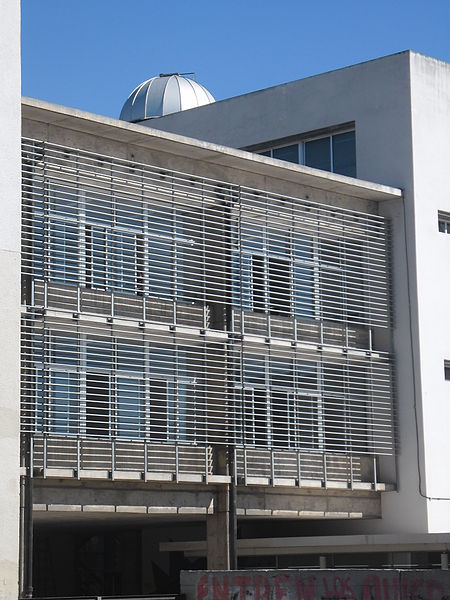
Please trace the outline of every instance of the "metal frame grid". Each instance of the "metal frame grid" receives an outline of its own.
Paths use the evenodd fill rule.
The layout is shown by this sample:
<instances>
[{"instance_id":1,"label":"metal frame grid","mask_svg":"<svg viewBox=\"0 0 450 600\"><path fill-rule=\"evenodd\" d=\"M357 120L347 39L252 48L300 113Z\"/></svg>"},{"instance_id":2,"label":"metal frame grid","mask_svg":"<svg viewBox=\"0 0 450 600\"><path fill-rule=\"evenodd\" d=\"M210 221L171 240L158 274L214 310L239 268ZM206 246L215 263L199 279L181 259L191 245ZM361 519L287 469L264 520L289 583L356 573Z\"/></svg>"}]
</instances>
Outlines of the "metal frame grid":
<instances>
[{"instance_id":1,"label":"metal frame grid","mask_svg":"<svg viewBox=\"0 0 450 600\"><path fill-rule=\"evenodd\" d=\"M390 328L387 221L379 216L283 196L33 140L23 140L23 355L22 431L37 435L195 445L231 444L238 447L340 454L390 454L394 451L390 356L374 348L374 330Z\"/></svg>"}]
</instances>

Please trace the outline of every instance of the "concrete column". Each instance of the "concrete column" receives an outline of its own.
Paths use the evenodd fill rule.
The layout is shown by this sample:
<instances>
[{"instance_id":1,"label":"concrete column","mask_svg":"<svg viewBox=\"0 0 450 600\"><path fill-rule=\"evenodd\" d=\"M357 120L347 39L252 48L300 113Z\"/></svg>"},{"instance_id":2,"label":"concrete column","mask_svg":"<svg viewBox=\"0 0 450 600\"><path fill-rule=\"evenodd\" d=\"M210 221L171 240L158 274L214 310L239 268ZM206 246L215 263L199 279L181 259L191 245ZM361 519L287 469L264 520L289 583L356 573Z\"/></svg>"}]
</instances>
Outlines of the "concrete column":
<instances>
[{"instance_id":1,"label":"concrete column","mask_svg":"<svg viewBox=\"0 0 450 600\"><path fill-rule=\"evenodd\" d=\"M214 503L214 513L207 516L206 522L207 528L207 570L229 570L230 566L229 529L229 500L227 487L223 486L224 489L218 491Z\"/></svg>"},{"instance_id":2,"label":"concrete column","mask_svg":"<svg viewBox=\"0 0 450 600\"><path fill-rule=\"evenodd\" d=\"M449 564L448 553L444 552L440 554L441 562L441 569L444 570L448 570L449 568Z\"/></svg>"},{"instance_id":3,"label":"concrete column","mask_svg":"<svg viewBox=\"0 0 450 600\"><path fill-rule=\"evenodd\" d=\"M0 600L18 600L19 528L19 494L20 474L19 470L20 350L20 209L21 187L20 154L21 115L20 96L20 0L0 0L0 164L0 396L0 516Z\"/></svg>"}]
</instances>

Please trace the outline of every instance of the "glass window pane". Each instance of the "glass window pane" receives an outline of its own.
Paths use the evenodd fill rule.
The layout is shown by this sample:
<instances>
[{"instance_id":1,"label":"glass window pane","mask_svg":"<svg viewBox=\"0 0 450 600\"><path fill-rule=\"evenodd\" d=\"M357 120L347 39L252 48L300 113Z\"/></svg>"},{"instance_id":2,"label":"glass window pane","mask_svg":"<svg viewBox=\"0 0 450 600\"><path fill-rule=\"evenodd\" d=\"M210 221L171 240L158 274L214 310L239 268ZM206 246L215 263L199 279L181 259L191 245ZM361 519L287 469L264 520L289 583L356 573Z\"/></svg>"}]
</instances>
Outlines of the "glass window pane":
<instances>
[{"instance_id":1,"label":"glass window pane","mask_svg":"<svg viewBox=\"0 0 450 600\"><path fill-rule=\"evenodd\" d=\"M88 434L96 436L109 436L111 432L111 388L110 375L103 373L87 373L86 378L86 430Z\"/></svg>"},{"instance_id":2,"label":"glass window pane","mask_svg":"<svg viewBox=\"0 0 450 600\"><path fill-rule=\"evenodd\" d=\"M329 136L326 137L305 142L305 165L322 170L331 171L331 163L330 140Z\"/></svg>"},{"instance_id":3,"label":"glass window pane","mask_svg":"<svg viewBox=\"0 0 450 600\"><path fill-rule=\"evenodd\" d=\"M78 278L78 261L79 257L78 238L78 230L75 223L55 222L51 222L49 226L49 275L51 281L64 283L67 282L76 282Z\"/></svg>"},{"instance_id":4,"label":"glass window pane","mask_svg":"<svg viewBox=\"0 0 450 600\"><path fill-rule=\"evenodd\" d=\"M50 400L49 429L53 433L68 435L78 433L78 404L77 399L79 396L78 375L74 373L56 372L52 372L50 379Z\"/></svg>"},{"instance_id":5,"label":"glass window pane","mask_svg":"<svg viewBox=\"0 0 450 600\"><path fill-rule=\"evenodd\" d=\"M355 131L351 131L340 134L333 135L333 172L352 177L356 177L356 158L355 135Z\"/></svg>"},{"instance_id":6,"label":"glass window pane","mask_svg":"<svg viewBox=\"0 0 450 600\"><path fill-rule=\"evenodd\" d=\"M107 261L108 253L109 235L105 229L91 226L86 226L86 286L95 289L106 289L108 282L108 274Z\"/></svg>"},{"instance_id":7,"label":"glass window pane","mask_svg":"<svg viewBox=\"0 0 450 600\"><path fill-rule=\"evenodd\" d=\"M317 365L312 362L305 361L297 364L296 368L297 376L297 387L304 391L309 390L315 392L317 391L318 384L317 379Z\"/></svg>"},{"instance_id":8,"label":"glass window pane","mask_svg":"<svg viewBox=\"0 0 450 600\"><path fill-rule=\"evenodd\" d=\"M143 216L142 203L134 201L129 198L125 198L115 197L115 204L116 208L115 213L115 222L116 226L131 229L142 230L143 224Z\"/></svg>"},{"instance_id":9,"label":"glass window pane","mask_svg":"<svg viewBox=\"0 0 450 600\"><path fill-rule=\"evenodd\" d=\"M315 450L318 446L318 434L319 430L318 415L318 408L317 397L311 396L297 396L295 404L295 426L297 433L297 447L300 449Z\"/></svg>"},{"instance_id":10,"label":"glass window pane","mask_svg":"<svg viewBox=\"0 0 450 600\"><path fill-rule=\"evenodd\" d=\"M126 378L118 378L117 383L117 435L125 437L139 437L143 434L144 414L143 406L142 383L138 380Z\"/></svg>"},{"instance_id":11,"label":"glass window pane","mask_svg":"<svg viewBox=\"0 0 450 600\"><path fill-rule=\"evenodd\" d=\"M89 223L96 223L104 225L112 225L113 217L112 201L110 195L102 194L95 190L86 190L84 194L86 221Z\"/></svg>"},{"instance_id":12,"label":"glass window pane","mask_svg":"<svg viewBox=\"0 0 450 600\"><path fill-rule=\"evenodd\" d=\"M266 307L266 298L265 291L266 287L265 282L265 262L263 257L257 256L252 256L252 267L253 300L253 309L256 311L263 311Z\"/></svg>"},{"instance_id":13,"label":"glass window pane","mask_svg":"<svg viewBox=\"0 0 450 600\"><path fill-rule=\"evenodd\" d=\"M135 234L129 233L115 232L113 236L112 251L113 251L112 262L112 287L117 290L135 292L137 285L137 242Z\"/></svg>"},{"instance_id":14,"label":"glass window pane","mask_svg":"<svg viewBox=\"0 0 450 600\"><path fill-rule=\"evenodd\" d=\"M262 253L264 249L263 234L263 225L259 226L255 226L246 224L242 224L241 237L242 250L245 252L249 252Z\"/></svg>"},{"instance_id":15,"label":"glass window pane","mask_svg":"<svg viewBox=\"0 0 450 600\"><path fill-rule=\"evenodd\" d=\"M52 364L56 364L72 366L77 366L79 358L78 353L79 349L78 338L77 336L68 332L51 332L50 359Z\"/></svg>"},{"instance_id":16,"label":"glass window pane","mask_svg":"<svg viewBox=\"0 0 450 600\"><path fill-rule=\"evenodd\" d=\"M244 360L244 385L265 385L265 361L260 359L247 357Z\"/></svg>"},{"instance_id":17,"label":"glass window pane","mask_svg":"<svg viewBox=\"0 0 450 600\"><path fill-rule=\"evenodd\" d=\"M294 291L295 313L298 316L309 318L314 317L314 273L312 267L303 267L296 265L294 269Z\"/></svg>"},{"instance_id":18,"label":"glass window pane","mask_svg":"<svg viewBox=\"0 0 450 600\"><path fill-rule=\"evenodd\" d=\"M123 342L119 341L117 345L117 367L119 370L134 371L143 371L144 367L144 349L142 344L143 343L137 340L136 342L129 341Z\"/></svg>"},{"instance_id":19,"label":"glass window pane","mask_svg":"<svg viewBox=\"0 0 450 600\"><path fill-rule=\"evenodd\" d=\"M286 387L292 388L294 384L293 377L292 360L277 360L273 359L270 364L270 368L271 386Z\"/></svg>"},{"instance_id":20,"label":"glass window pane","mask_svg":"<svg viewBox=\"0 0 450 600\"><path fill-rule=\"evenodd\" d=\"M56 186L51 185L49 191L49 207L51 216L58 216L76 219L78 215L78 192L76 188Z\"/></svg>"},{"instance_id":21,"label":"glass window pane","mask_svg":"<svg viewBox=\"0 0 450 600\"><path fill-rule=\"evenodd\" d=\"M159 347L153 347L149 349L149 367L151 376L171 377L175 375L175 353L174 349L163 348Z\"/></svg>"},{"instance_id":22,"label":"glass window pane","mask_svg":"<svg viewBox=\"0 0 450 600\"><path fill-rule=\"evenodd\" d=\"M45 270L44 267L44 244L45 236L44 215L37 213L39 214L33 214L31 231L32 237L31 246L29 251L31 255L25 254L24 260L28 263L31 259L31 275L36 278L43 278Z\"/></svg>"},{"instance_id":23,"label":"glass window pane","mask_svg":"<svg viewBox=\"0 0 450 600\"><path fill-rule=\"evenodd\" d=\"M283 391L273 391L271 394L271 405L272 427L272 435L273 445L276 447L281 447L285 448L289 447L290 422L288 393Z\"/></svg>"},{"instance_id":24,"label":"glass window pane","mask_svg":"<svg viewBox=\"0 0 450 600\"><path fill-rule=\"evenodd\" d=\"M280 230L268 229L267 232L267 249L270 254L289 255L290 248L289 239L289 233L284 232Z\"/></svg>"},{"instance_id":25,"label":"glass window pane","mask_svg":"<svg viewBox=\"0 0 450 600\"><path fill-rule=\"evenodd\" d=\"M272 157L277 159L286 161L298 164L299 160L298 149L298 144L293 144L295 145L291 145L279 148L273 149L272 153Z\"/></svg>"},{"instance_id":26,"label":"glass window pane","mask_svg":"<svg viewBox=\"0 0 450 600\"><path fill-rule=\"evenodd\" d=\"M148 261L149 277L149 290L150 294L160 297L167 297L172 295L174 269L172 245L172 240L155 237L150 237L148 249L149 255Z\"/></svg>"},{"instance_id":27,"label":"glass window pane","mask_svg":"<svg viewBox=\"0 0 450 600\"><path fill-rule=\"evenodd\" d=\"M281 259L269 258L268 263L269 271L268 275L269 279L269 295L270 311L273 313L290 314L290 294L291 288L290 265L290 261Z\"/></svg>"},{"instance_id":28,"label":"glass window pane","mask_svg":"<svg viewBox=\"0 0 450 600\"><path fill-rule=\"evenodd\" d=\"M86 365L88 369L112 369L112 343L110 340L88 339L86 353Z\"/></svg>"}]
</instances>

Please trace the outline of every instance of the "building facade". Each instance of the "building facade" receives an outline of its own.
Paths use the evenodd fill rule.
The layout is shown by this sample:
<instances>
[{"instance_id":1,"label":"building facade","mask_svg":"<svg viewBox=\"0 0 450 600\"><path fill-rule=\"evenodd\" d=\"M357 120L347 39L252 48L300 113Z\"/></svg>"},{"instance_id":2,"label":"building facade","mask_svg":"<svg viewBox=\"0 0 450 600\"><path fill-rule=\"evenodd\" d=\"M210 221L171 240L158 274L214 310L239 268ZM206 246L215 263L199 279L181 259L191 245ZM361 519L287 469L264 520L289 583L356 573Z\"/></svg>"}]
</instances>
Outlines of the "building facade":
<instances>
[{"instance_id":1,"label":"building facade","mask_svg":"<svg viewBox=\"0 0 450 600\"><path fill-rule=\"evenodd\" d=\"M34 592L36 596L126 595L177 590L180 569L282 566L446 566L446 551L450 543L450 481L438 466L448 453L446 388L450 355L444 319L446 282L434 272L446 263L450 208L443 163L448 153L448 66L409 52L263 91L132 124L29 99L22 99L22 200L2 182L11 245L3 249L1 308L8 321L8 342L3 343L1 367L12 381L3 393L2 464L9 474L0 567L8 599ZM9 156L6 172L14 173L20 158ZM432 132L433 149L424 144ZM21 243L21 269L16 258ZM19 130L8 133L8 144Z\"/></svg>"},{"instance_id":2,"label":"building facade","mask_svg":"<svg viewBox=\"0 0 450 600\"><path fill-rule=\"evenodd\" d=\"M450 76L448 63L408 51L346 68L229 99L184 113L169 115L150 123L155 127L307 165L398 187L403 190L403 203L380 205L380 214L390 219L392 230L393 348L396 367L398 446L396 466L397 491L383 496L383 518L363 531L441 533L450 531L450 479L439 468L441 458L450 452L450 441L445 429L449 414L447 378L444 369L450 351L446 323L448 289L439 276L448 263L449 251L443 222L450 209L448 158L450 154Z\"/></svg>"},{"instance_id":3,"label":"building facade","mask_svg":"<svg viewBox=\"0 0 450 600\"><path fill-rule=\"evenodd\" d=\"M67 567L67 563L87 563L91 547L128 524L142 541L146 534L179 543L205 539L208 567L228 567L232 556L234 522L262 520L266 526L279 519L343 518L354 519L380 516L380 493L396 484L383 464L394 456L395 440L393 410L389 265L389 222L378 214L378 203L401 199L400 190L282 164L270 165L261 157L25 99L23 104L22 291L22 424L24 472L33 478L35 533L34 585L41 594L91 593L94 579L99 593L136 593L157 588L150 574L134 578L121 572L108 580L105 567ZM137 559L157 569L161 553L144 547ZM54 557L63 536L69 548ZM76 523L87 530L81 541ZM55 570L47 563L65 561ZM52 530L57 521L64 532Z\"/></svg>"}]
</instances>

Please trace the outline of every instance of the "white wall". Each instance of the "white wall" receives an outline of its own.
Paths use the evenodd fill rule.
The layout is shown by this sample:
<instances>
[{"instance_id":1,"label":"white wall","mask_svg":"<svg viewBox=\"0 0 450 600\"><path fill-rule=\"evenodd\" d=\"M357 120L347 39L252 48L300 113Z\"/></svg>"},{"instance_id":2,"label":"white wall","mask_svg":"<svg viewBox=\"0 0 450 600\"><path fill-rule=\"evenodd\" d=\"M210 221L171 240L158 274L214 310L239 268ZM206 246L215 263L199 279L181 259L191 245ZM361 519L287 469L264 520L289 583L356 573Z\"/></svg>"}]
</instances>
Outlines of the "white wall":
<instances>
[{"instance_id":1,"label":"white wall","mask_svg":"<svg viewBox=\"0 0 450 600\"><path fill-rule=\"evenodd\" d=\"M443 380L443 360L450 357L450 324L448 319L450 296L450 235L437 234L437 209L450 211L450 164L449 65L408 51L373 61L168 116L148 123L153 127L238 147L243 147L352 121L356 124L357 176L361 178L402 188L404 192L404 206L399 202L380 203L380 213L392 218L393 292L394 318L393 341L396 365L396 401L399 449L397 459L398 492L382 494L383 521L358 524L341 523L338 529L398 532L450 531L450 502L426 500L419 492L418 459L423 468L423 491L432 496L450 496L450 471L446 462L450 454L450 383ZM383 476L388 478L394 469L393 461L384 461ZM419 426L417 445L415 415L417 410Z\"/></svg>"},{"instance_id":2,"label":"white wall","mask_svg":"<svg viewBox=\"0 0 450 600\"><path fill-rule=\"evenodd\" d=\"M450 531L450 471L448 464L450 453L450 381L444 380L444 359L450 359L450 235L438 232L438 210L450 212L450 64L413 54L411 58L411 74L415 219L415 229L417 252L417 265L420 356L420 376L422 389L423 437L425 441L424 459L421 463L423 493L432 498L427 501L429 530L433 532Z\"/></svg>"},{"instance_id":3,"label":"white wall","mask_svg":"<svg viewBox=\"0 0 450 600\"><path fill-rule=\"evenodd\" d=\"M20 5L18 0L0 0L0 210L0 352L0 587L0 600L16 600L18 595L19 512L19 433L20 329Z\"/></svg>"}]
</instances>

